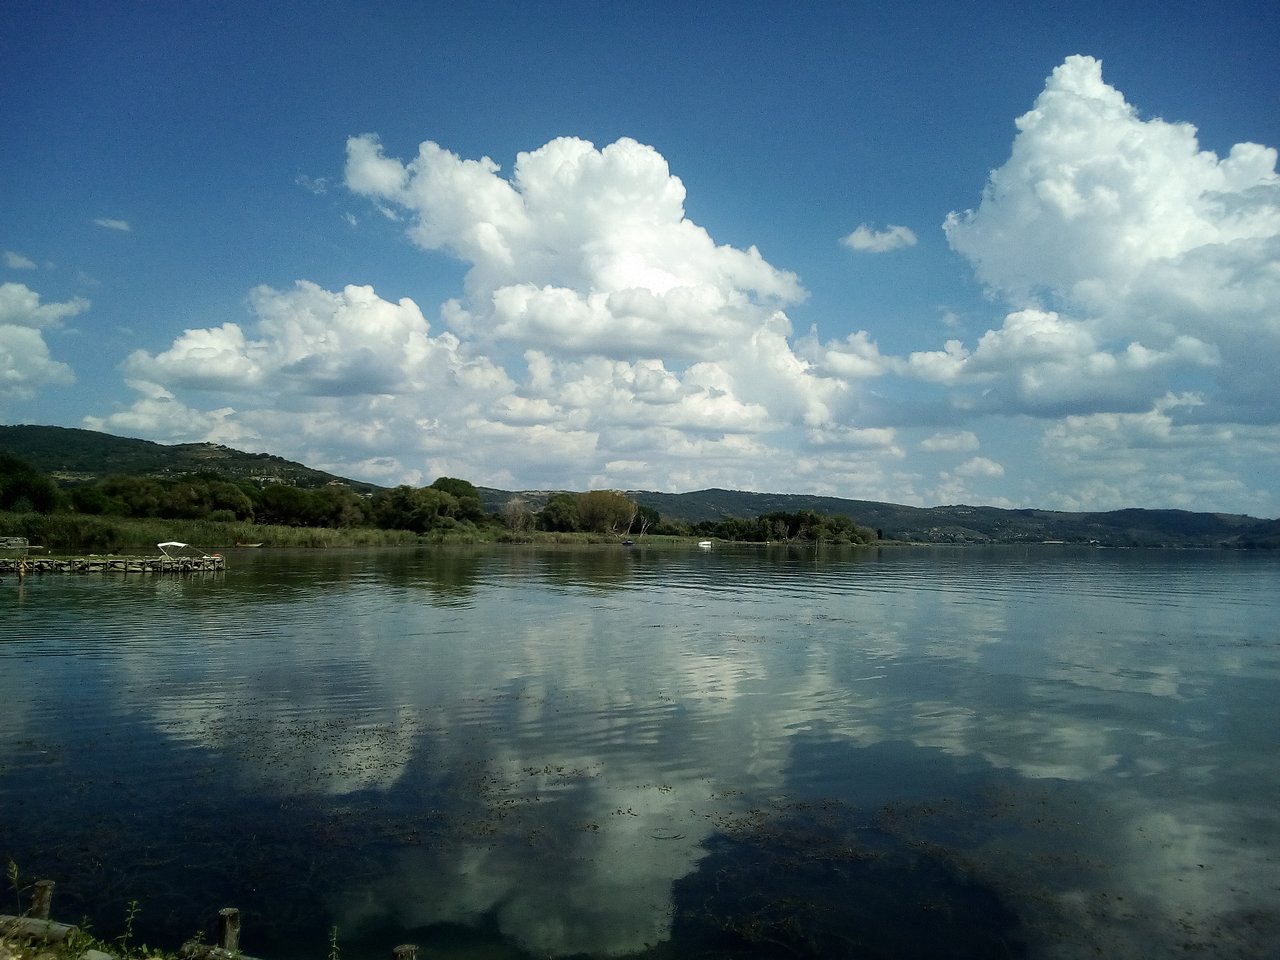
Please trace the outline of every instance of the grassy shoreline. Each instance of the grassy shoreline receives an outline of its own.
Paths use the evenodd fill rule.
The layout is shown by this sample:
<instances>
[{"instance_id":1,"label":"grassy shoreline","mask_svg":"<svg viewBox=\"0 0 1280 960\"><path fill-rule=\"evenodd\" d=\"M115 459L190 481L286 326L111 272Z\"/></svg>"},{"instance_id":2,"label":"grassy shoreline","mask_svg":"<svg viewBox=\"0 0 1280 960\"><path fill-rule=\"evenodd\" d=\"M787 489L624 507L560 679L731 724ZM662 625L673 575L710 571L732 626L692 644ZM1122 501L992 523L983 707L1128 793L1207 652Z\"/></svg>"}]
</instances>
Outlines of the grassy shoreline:
<instances>
[{"instance_id":1,"label":"grassy shoreline","mask_svg":"<svg viewBox=\"0 0 1280 960\"><path fill-rule=\"evenodd\" d=\"M190 543L207 550L222 550L248 544L270 547L311 548L399 547L441 544L618 544L624 535L535 531L516 533L494 526L473 527L469 525L426 534L364 527L336 528L276 526L239 521L140 519L71 514L16 513L0 511L0 536L24 537L51 555L154 552L157 542L175 540ZM633 538L643 544L673 544L697 542L698 537L647 535Z\"/></svg>"}]
</instances>

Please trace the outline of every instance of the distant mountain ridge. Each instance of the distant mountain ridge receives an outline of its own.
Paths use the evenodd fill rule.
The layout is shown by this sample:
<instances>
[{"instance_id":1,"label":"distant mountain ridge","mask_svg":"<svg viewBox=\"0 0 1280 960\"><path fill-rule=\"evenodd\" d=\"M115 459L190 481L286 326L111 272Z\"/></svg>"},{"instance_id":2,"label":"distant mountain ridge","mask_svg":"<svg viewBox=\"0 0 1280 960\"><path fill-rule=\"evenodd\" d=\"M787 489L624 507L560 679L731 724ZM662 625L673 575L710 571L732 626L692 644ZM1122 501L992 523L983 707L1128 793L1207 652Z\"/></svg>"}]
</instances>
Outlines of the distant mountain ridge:
<instances>
[{"instance_id":1,"label":"distant mountain ridge","mask_svg":"<svg viewBox=\"0 0 1280 960\"><path fill-rule=\"evenodd\" d=\"M923 507L804 494L757 493L713 488L680 494L630 490L622 492L639 504L656 510L663 518L691 522L810 510L826 514L844 514L860 525L877 530L885 539L929 543L1035 543L1057 541L1115 546L1240 547L1280 547L1280 520L1265 520L1244 515L1136 508L1099 512L1070 512L961 505ZM481 487L480 491L486 509L495 510L515 495L523 498L536 510L557 490L513 492Z\"/></svg>"},{"instance_id":2,"label":"distant mountain ridge","mask_svg":"<svg viewBox=\"0 0 1280 960\"><path fill-rule=\"evenodd\" d=\"M656 510L663 518L693 523L782 512L814 511L825 514L845 514L862 526L878 530L885 539L940 543L1095 542L1106 545L1280 547L1280 520L1266 520L1243 515L1138 508L1099 512L1069 512L960 505L923 507L804 494L756 493L715 488L685 493L622 491L639 504ZM364 493L384 488L320 471L273 455L248 453L209 443L168 445L81 429L30 425L0 426L0 451L14 455L63 483L99 479L114 473L161 476L211 470L229 478L317 487L338 481ZM486 510L497 513L512 497L522 497L536 510L557 490L512 491L478 487Z\"/></svg>"},{"instance_id":3,"label":"distant mountain ridge","mask_svg":"<svg viewBox=\"0 0 1280 960\"><path fill-rule=\"evenodd\" d=\"M1110 545L1229 546L1259 546L1280 536L1280 523L1242 515L1134 508L1099 512L1070 512L961 505L917 507L889 503L809 495L760 494L713 489L678 495L632 491L627 496L674 519L714 513L719 516L753 516L778 511L813 510L822 513L844 513L864 526L875 528L889 539L927 542L1094 542Z\"/></svg>"}]
</instances>

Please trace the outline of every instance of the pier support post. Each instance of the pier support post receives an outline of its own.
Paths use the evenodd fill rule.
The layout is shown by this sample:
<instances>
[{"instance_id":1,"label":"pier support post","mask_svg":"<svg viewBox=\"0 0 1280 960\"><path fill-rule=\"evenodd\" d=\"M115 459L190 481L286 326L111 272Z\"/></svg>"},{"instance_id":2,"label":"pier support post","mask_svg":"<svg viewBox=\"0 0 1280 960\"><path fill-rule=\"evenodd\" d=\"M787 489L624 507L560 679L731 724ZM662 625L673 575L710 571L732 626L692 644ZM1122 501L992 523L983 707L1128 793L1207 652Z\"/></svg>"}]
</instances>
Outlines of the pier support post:
<instances>
[{"instance_id":1,"label":"pier support post","mask_svg":"<svg viewBox=\"0 0 1280 960\"><path fill-rule=\"evenodd\" d=\"M44 879L35 882L28 916L37 919L48 920L50 916L53 891L56 881Z\"/></svg>"},{"instance_id":2,"label":"pier support post","mask_svg":"<svg viewBox=\"0 0 1280 960\"><path fill-rule=\"evenodd\" d=\"M233 953L239 950L240 924L240 913L237 908L229 907L220 910L218 917L218 946Z\"/></svg>"}]
</instances>

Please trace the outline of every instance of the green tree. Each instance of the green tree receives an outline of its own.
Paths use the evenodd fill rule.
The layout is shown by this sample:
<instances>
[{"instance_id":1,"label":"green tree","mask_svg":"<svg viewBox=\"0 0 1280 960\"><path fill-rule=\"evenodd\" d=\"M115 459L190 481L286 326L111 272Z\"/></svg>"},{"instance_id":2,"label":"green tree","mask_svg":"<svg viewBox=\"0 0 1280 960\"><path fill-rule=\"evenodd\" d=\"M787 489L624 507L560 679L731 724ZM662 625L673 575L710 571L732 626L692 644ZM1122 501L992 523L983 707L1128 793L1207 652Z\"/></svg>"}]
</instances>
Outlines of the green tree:
<instances>
[{"instance_id":1,"label":"green tree","mask_svg":"<svg viewBox=\"0 0 1280 960\"><path fill-rule=\"evenodd\" d=\"M446 477L439 477L429 487L451 494L458 500L458 507L454 514L459 519L479 524L485 520L486 515L478 489L470 482L462 479Z\"/></svg>"},{"instance_id":2,"label":"green tree","mask_svg":"<svg viewBox=\"0 0 1280 960\"><path fill-rule=\"evenodd\" d=\"M537 516L537 524L540 529L552 532L573 532L579 530L580 522L577 497L569 493L556 493L551 496Z\"/></svg>"},{"instance_id":3,"label":"green tree","mask_svg":"<svg viewBox=\"0 0 1280 960\"><path fill-rule=\"evenodd\" d=\"M206 497L207 489L200 484L189 481L179 481L168 484L157 507L157 515L163 517L190 519L205 518L210 512Z\"/></svg>"},{"instance_id":4,"label":"green tree","mask_svg":"<svg viewBox=\"0 0 1280 960\"><path fill-rule=\"evenodd\" d=\"M416 488L406 485L402 485L376 496L373 506L374 520L378 527L388 529L404 529L419 533L455 525L458 521L460 500L452 494L436 487Z\"/></svg>"},{"instance_id":5,"label":"green tree","mask_svg":"<svg viewBox=\"0 0 1280 960\"><path fill-rule=\"evenodd\" d=\"M637 505L618 491L598 490L580 494L578 498L578 511L581 530L598 533L622 533L628 531L637 514Z\"/></svg>"},{"instance_id":6,"label":"green tree","mask_svg":"<svg viewBox=\"0 0 1280 960\"><path fill-rule=\"evenodd\" d=\"M100 484L85 484L73 488L67 493L72 510L78 513L93 515L104 515L127 516L127 508L123 502L104 493Z\"/></svg>"},{"instance_id":7,"label":"green tree","mask_svg":"<svg viewBox=\"0 0 1280 960\"><path fill-rule=\"evenodd\" d=\"M0 453L0 510L29 510L39 513L49 513L55 510L60 499L56 483L25 461L11 455Z\"/></svg>"},{"instance_id":8,"label":"green tree","mask_svg":"<svg viewBox=\"0 0 1280 960\"><path fill-rule=\"evenodd\" d=\"M328 485L314 491L314 503L317 515L317 525L338 528L345 528L362 526L369 522L368 512L365 501L349 487L336 485Z\"/></svg>"},{"instance_id":9,"label":"green tree","mask_svg":"<svg viewBox=\"0 0 1280 960\"><path fill-rule=\"evenodd\" d=\"M436 487L426 487L415 492L415 515L421 518L421 527L415 526L410 528L422 532L442 526L453 526L448 521L460 520L463 510L462 501L450 492Z\"/></svg>"},{"instance_id":10,"label":"green tree","mask_svg":"<svg viewBox=\"0 0 1280 960\"><path fill-rule=\"evenodd\" d=\"M689 536L693 533L690 524L685 521L662 518L647 531L652 534L662 536Z\"/></svg>"},{"instance_id":11,"label":"green tree","mask_svg":"<svg viewBox=\"0 0 1280 960\"><path fill-rule=\"evenodd\" d=\"M256 517L258 522L286 526L314 526L314 502L310 492L291 485L283 484L271 484L261 489L256 506Z\"/></svg>"},{"instance_id":12,"label":"green tree","mask_svg":"<svg viewBox=\"0 0 1280 960\"><path fill-rule=\"evenodd\" d=\"M253 501L243 488L221 477L214 476L204 478L205 490L205 501L210 512L219 511L229 511L236 520L253 520L255 515Z\"/></svg>"},{"instance_id":13,"label":"green tree","mask_svg":"<svg viewBox=\"0 0 1280 960\"><path fill-rule=\"evenodd\" d=\"M157 481L146 477L126 475L112 475L101 482L100 489L106 497L119 503L123 508L123 515L133 517L157 517L161 515L161 506L167 496L164 487Z\"/></svg>"}]
</instances>

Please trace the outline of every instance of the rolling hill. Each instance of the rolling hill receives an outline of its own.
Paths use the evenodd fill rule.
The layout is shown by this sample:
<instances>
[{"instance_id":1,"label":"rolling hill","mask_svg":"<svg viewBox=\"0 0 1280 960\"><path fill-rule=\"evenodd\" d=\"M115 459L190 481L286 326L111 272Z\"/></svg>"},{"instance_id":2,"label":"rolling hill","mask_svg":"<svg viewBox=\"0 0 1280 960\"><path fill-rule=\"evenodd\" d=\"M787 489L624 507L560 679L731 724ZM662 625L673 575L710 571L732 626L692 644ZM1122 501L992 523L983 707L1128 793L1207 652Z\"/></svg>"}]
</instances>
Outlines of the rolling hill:
<instances>
[{"instance_id":1,"label":"rolling hill","mask_svg":"<svg viewBox=\"0 0 1280 960\"><path fill-rule=\"evenodd\" d=\"M1100 512L1069 512L962 505L925 507L801 494L760 493L719 489L680 493L623 491L636 502L657 511L663 518L693 523L779 512L813 511L826 514L843 514L893 540L938 543L1094 542L1110 546L1231 547L1280 547L1280 520L1264 520L1244 515L1153 509L1129 509ZM221 445L203 443L168 445L75 428L0 425L0 451L19 457L65 485L117 474L160 476L206 471L237 480L316 487L339 481L361 492L375 492L379 486L343 478L271 455L246 453ZM479 487L486 510L497 513L510 498L520 496L536 510L557 490L510 491Z\"/></svg>"},{"instance_id":2,"label":"rolling hill","mask_svg":"<svg viewBox=\"0 0 1280 960\"><path fill-rule=\"evenodd\" d=\"M166 476L212 471L233 480L250 480L257 483L284 483L302 487L318 487L336 481L345 483L362 493L379 489L376 485L346 479L268 454L245 453L222 445L207 443L167 445L139 439L121 437L84 429L28 425L0 425L0 451L18 457L62 483L85 482L116 474Z\"/></svg>"}]
</instances>

